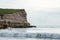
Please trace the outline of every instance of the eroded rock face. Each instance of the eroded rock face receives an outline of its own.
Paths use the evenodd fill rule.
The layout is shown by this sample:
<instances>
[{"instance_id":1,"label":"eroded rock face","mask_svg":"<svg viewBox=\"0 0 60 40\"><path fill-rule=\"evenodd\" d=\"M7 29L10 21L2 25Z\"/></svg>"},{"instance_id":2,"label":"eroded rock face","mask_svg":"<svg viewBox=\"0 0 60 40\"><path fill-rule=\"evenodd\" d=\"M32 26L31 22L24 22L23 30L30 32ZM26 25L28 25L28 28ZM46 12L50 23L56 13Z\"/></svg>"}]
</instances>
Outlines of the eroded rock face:
<instances>
[{"instance_id":1,"label":"eroded rock face","mask_svg":"<svg viewBox=\"0 0 60 40\"><path fill-rule=\"evenodd\" d=\"M10 27L14 27L17 26L15 27L20 26L18 27L22 26L26 26L24 27L29 26L31 25L27 22L27 15L24 9L19 9L21 10L16 10L16 12L12 12L8 14L3 14L5 15L0 16L0 25L1 27L5 26Z\"/></svg>"}]
</instances>

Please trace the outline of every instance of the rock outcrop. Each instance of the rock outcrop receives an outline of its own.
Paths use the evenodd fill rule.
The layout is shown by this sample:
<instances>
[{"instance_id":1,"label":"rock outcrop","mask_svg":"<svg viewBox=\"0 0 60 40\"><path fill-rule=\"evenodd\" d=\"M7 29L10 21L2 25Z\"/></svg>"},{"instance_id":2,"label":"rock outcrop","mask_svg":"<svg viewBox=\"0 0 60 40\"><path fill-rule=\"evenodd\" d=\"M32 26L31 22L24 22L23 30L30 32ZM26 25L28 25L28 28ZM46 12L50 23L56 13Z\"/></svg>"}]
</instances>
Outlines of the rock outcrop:
<instances>
[{"instance_id":1,"label":"rock outcrop","mask_svg":"<svg viewBox=\"0 0 60 40\"><path fill-rule=\"evenodd\" d=\"M22 28L23 27L23 28L26 28L27 26L30 26L30 23L27 22L27 15L24 9L7 9L5 10L5 9L0 9L0 10L2 10L2 12L0 11L0 27L21 27ZM15 11L11 11L9 12L9 10L15 10ZM4 11L3 11L4 10ZM2 13L3 12L3 13Z\"/></svg>"}]
</instances>

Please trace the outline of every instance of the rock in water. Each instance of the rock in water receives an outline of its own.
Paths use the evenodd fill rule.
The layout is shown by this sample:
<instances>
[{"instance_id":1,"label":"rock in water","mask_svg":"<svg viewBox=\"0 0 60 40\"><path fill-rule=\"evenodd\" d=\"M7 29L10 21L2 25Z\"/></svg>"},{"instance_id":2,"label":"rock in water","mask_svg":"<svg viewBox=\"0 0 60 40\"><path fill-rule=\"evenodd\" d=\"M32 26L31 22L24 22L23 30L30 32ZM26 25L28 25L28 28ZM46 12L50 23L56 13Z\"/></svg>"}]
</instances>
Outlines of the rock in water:
<instances>
[{"instance_id":1,"label":"rock in water","mask_svg":"<svg viewBox=\"0 0 60 40\"><path fill-rule=\"evenodd\" d=\"M14 28L15 26L15 28L19 27L22 28L26 28L27 26L30 27L30 23L27 22L27 15L24 9L0 9L0 28L5 28L10 27Z\"/></svg>"}]
</instances>

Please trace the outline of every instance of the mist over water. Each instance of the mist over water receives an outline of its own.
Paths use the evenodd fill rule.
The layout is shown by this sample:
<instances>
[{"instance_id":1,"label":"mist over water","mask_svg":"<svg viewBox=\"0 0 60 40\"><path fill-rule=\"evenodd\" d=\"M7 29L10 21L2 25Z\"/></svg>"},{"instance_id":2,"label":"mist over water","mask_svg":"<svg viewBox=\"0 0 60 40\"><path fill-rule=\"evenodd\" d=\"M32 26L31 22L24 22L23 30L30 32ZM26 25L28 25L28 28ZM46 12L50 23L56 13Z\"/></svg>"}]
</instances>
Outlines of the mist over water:
<instances>
[{"instance_id":1,"label":"mist over water","mask_svg":"<svg viewBox=\"0 0 60 40\"><path fill-rule=\"evenodd\" d=\"M0 40L60 40L60 33L56 32L58 33L50 32L52 29L53 31L54 29L44 28L8 28L6 29L0 29ZM50 30L50 31L47 31L49 29Z\"/></svg>"}]
</instances>

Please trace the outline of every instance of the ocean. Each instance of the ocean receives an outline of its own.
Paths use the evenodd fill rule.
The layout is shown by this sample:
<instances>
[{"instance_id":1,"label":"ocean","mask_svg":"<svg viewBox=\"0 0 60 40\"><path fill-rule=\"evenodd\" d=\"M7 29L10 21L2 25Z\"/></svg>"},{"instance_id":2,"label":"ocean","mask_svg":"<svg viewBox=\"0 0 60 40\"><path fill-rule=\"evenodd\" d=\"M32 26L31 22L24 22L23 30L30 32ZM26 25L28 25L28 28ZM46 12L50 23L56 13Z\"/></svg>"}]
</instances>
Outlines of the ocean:
<instances>
[{"instance_id":1,"label":"ocean","mask_svg":"<svg viewBox=\"0 0 60 40\"><path fill-rule=\"evenodd\" d=\"M20 39L22 38L15 39L17 38L0 38L0 40L60 40L60 39L38 39L34 38L36 39L29 38L25 39L27 38L22 39L24 38Z\"/></svg>"},{"instance_id":2,"label":"ocean","mask_svg":"<svg viewBox=\"0 0 60 40\"><path fill-rule=\"evenodd\" d=\"M9 28L5 29L0 29L0 40L60 40L60 31L59 33L60 29L60 28Z\"/></svg>"}]
</instances>

